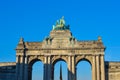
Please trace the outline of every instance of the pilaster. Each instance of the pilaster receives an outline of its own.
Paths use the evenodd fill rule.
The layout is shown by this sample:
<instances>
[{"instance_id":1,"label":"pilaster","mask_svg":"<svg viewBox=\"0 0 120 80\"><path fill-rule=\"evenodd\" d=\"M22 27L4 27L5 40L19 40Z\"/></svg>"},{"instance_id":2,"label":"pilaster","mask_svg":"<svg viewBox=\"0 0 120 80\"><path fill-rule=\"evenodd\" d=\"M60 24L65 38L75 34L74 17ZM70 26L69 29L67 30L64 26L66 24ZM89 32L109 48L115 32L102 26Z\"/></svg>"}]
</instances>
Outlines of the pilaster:
<instances>
[{"instance_id":1,"label":"pilaster","mask_svg":"<svg viewBox=\"0 0 120 80\"><path fill-rule=\"evenodd\" d=\"M28 80L28 56L26 56L25 59L25 65L24 63L25 69L24 71L25 75L24 73L25 77L24 75L24 80Z\"/></svg>"},{"instance_id":2,"label":"pilaster","mask_svg":"<svg viewBox=\"0 0 120 80\"><path fill-rule=\"evenodd\" d=\"M24 57L22 56L20 56L20 80L24 80Z\"/></svg>"},{"instance_id":3,"label":"pilaster","mask_svg":"<svg viewBox=\"0 0 120 80\"><path fill-rule=\"evenodd\" d=\"M92 66L92 80L97 80L96 77L96 64L95 55L93 55L93 59Z\"/></svg>"},{"instance_id":4,"label":"pilaster","mask_svg":"<svg viewBox=\"0 0 120 80\"><path fill-rule=\"evenodd\" d=\"M72 56L70 55L68 58L68 80L72 80L72 62L71 64L72 60Z\"/></svg>"},{"instance_id":5,"label":"pilaster","mask_svg":"<svg viewBox=\"0 0 120 80\"><path fill-rule=\"evenodd\" d=\"M75 56L72 56L72 80L75 80L76 75L75 70Z\"/></svg>"},{"instance_id":6,"label":"pilaster","mask_svg":"<svg viewBox=\"0 0 120 80\"><path fill-rule=\"evenodd\" d=\"M48 63L47 67L48 65L48 70L47 74L48 76L48 80L52 80L51 77L52 77L52 73L51 62L51 56L48 56Z\"/></svg>"},{"instance_id":7,"label":"pilaster","mask_svg":"<svg viewBox=\"0 0 120 80\"><path fill-rule=\"evenodd\" d=\"M100 60L101 58L101 80L105 80L105 70L104 59L104 55L101 55Z\"/></svg>"},{"instance_id":8,"label":"pilaster","mask_svg":"<svg viewBox=\"0 0 120 80\"><path fill-rule=\"evenodd\" d=\"M100 80L100 62L99 55L96 56L96 60L97 66L96 64L97 72L97 80Z\"/></svg>"},{"instance_id":9,"label":"pilaster","mask_svg":"<svg viewBox=\"0 0 120 80\"><path fill-rule=\"evenodd\" d=\"M47 56L45 56L44 59L44 80L47 80L47 64L46 66L47 62Z\"/></svg>"},{"instance_id":10,"label":"pilaster","mask_svg":"<svg viewBox=\"0 0 120 80\"><path fill-rule=\"evenodd\" d=\"M19 72L20 74L19 68L20 64L19 66L20 62L20 57L18 56L16 56L16 80L19 80Z\"/></svg>"}]
</instances>

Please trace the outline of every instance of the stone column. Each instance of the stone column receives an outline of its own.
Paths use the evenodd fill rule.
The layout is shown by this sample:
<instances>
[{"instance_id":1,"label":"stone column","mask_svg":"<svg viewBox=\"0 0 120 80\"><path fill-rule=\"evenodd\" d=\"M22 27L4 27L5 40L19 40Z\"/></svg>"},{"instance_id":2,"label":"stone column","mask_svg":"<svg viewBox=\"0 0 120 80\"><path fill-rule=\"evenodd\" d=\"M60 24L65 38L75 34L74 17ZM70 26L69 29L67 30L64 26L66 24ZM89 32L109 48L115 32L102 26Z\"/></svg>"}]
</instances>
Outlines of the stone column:
<instances>
[{"instance_id":1,"label":"stone column","mask_svg":"<svg viewBox=\"0 0 120 80\"><path fill-rule=\"evenodd\" d=\"M100 64L99 55L96 56L96 60L97 66L96 64L97 72L97 80L100 80Z\"/></svg>"},{"instance_id":2,"label":"stone column","mask_svg":"<svg viewBox=\"0 0 120 80\"><path fill-rule=\"evenodd\" d=\"M96 77L96 64L95 55L93 55L92 68L92 80L97 80Z\"/></svg>"},{"instance_id":3,"label":"stone column","mask_svg":"<svg viewBox=\"0 0 120 80\"><path fill-rule=\"evenodd\" d=\"M28 80L32 80L32 66L28 66Z\"/></svg>"},{"instance_id":4,"label":"stone column","mask_svg":"<svg viewBox=\"0 0 120 80\"><path fill-rule=\"evenodd\" d=\"M72 80L72 59L71 54L68 58L68 80Z\"/></svg>"},{"instance_id":5,"label":"stone column","mask_svg":"<svg viewBox=\"0 0 120 80\"><path fill-rule=\"evenodd\" d=\"M23 55L21 56L20 57L20 69L19 67L20 71L20 75L19 78L20 80L24 80L24 67L23 69L24 65L24 59Z\"/></svg>"},{"instance_id":6,"label":"stone column","mask_svg":"<svg viewBox=\"0 0 120 80\"><path fill-rule=\"evenodd\" d=\"M72 80L75 80L75 75L76 77L75 72L75 56L72 56Z\"/></svg>"},{"instance_id":7,"label":"stone column","mask_svg":"<svg viewBox=\"0 0 120 80\"><path fill-rule=\"evenodd\" d=\"M54 65L52 63L51 68L51 80L54 80Z\"/></svg>"},{"instance_id":8,"label":"stone column","mask_svg":"<svg viewBox=\"0 0 120 80\"><path fill-rule=\"evenodd\" d=\"M25 74L24 73L25 77L24 75L24 80L28 80L28 56L26 56L25 59L25 68L24 72Z\"/></svg>"},{"instance_id":9,"label":"stone column","mask_svg":"<svg viewBox=\"0 0 120 80\"><path fill-rule=\"evenodd\" d=\"M105 80L105 70L104 59L104 55L101 55L101 59L100 57L101 61L101 80Z\"/></svg>"},{"instance_id":10,"label":"stone column","mask_svg":"<svg viewBox=\"0 0 120 80\"><path fill-rule=\"evenodd\" d=\"M48 66L47 64L48 68L47 75L48 75L48 79L46 80L52 80L52 73L51 62L51 58L52 57L48 56Z\"/></svg>"},{"instance_id":11,"label":"stone column","mask_svg":"<svg viewBox=\"0 0 120 80\"><path fill-rule=\"evenodd\" d=\"M48 71L47 67L48 61L48 57L47 56L43 57L45 58L44 61L44 80L48 80L48 76L47 75Z\"/></svg>"},{"instance_id":12,"label":"stone column","mask_svg":"<svg viewBox=\"0 0 120 80\"><path fill-rule=\"evenodd\" d=\"M16 56L16 80L19 80L19 74L20 70L19 72L19 68L20 64L19 66L20 61L19 58L20 60L19 56Z\"/></svg>"},{"instance_id":13,"label":"stone column","mask_svg":"<svg viewBox=\"0 0 120 80\"><path fill-rule=\"evenodd\" d=\"M77 80L77 74L76 76L77 72L77 67L75 65L75 79L73 80Z\"/></svg>"}]
</instances>

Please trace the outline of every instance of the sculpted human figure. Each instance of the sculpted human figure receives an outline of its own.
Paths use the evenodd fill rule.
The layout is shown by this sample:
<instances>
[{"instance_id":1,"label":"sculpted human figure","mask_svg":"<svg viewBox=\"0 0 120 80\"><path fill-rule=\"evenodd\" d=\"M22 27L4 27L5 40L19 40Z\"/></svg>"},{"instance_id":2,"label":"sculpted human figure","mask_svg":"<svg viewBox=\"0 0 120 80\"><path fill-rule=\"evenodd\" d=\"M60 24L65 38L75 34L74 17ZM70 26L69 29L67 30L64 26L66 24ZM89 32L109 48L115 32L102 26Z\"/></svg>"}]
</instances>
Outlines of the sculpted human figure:
<instances>
[{"instance_id":1,"label":"sculpted human figure","mask_svg":"<svg viewBox=\"0 0 120 80\"><path fill-rule=\"evenodd\" d=\"M60 19L60 24L62 28L65 24L64 16Z\"/></svg>"},{"instance_id":2,"label":"sculpted human figure","mask_svg":"<svg viewBox=\"0 0 120 80\"><path fill-rule=\"evenodd\" d=\"M53 30L62 30L69 29L69 26L66 26L65 24L64 15L59 21L58 19L55 25L53 25Z\"/></svg>"},{"instance_id":3,"label":"sculpted human figure","mask_svg":"<svg viewBox=\"0 0 120 80\"><path fill-rule=\"evenodd\" d=\"M59 25L59 20L57 20L56 25L56 26Z\"/></svg>"}]
</instances>

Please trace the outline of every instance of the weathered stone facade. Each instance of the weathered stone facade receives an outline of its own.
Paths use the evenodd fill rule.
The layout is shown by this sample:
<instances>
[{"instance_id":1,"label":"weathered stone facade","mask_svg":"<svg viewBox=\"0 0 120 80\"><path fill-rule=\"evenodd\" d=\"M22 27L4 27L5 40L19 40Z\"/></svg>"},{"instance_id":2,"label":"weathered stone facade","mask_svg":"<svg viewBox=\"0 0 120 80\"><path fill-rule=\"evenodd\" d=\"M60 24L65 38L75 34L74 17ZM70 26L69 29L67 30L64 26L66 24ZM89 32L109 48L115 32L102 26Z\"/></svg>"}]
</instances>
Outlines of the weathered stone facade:
<instances>
[{"instance_id":1,"label":"weathered stone facade","mask_svg":"<svg viewBox=\"0 0 120 80\"><path fill-rule=\"evenodd\" d=\"M120 62L105 62L106 64L105 63L106 73L106 80L120 80Z\"/></svg>"},{"instance_id":2,"label":"weathered stone facade","mask_svg":"<svg viewBox=\"0 0 120 80\"><path fill-rule=\"evenodd\" d=\"M120 78L120 62L105 62L104 59L104 55L105 48L102 41L101 37L97 37L99 38L97 40L89 41L79 41L75 38L73 36L69 29L69 26L66 26L65 23L64 19L62 18L59 23L58 21L54 27L53 25L53 30L51 31L49 36L44 39L43 42L25 42L23 38L21 38L17 46L16 51L16 64L15 62L13 66L15 68L10 68L10 73L11 75L12 74L11 78L14 78L12 77L14 74L15 78L15 79L12 80L31 80L32 70L32 65L37 61L42 61L44 64L44 80L53 80L54 74L54 64L58 61L62 60L66 62L68 66L68 80L76 80L76 64L82 60L86 60L91 64L92 70L92 80L119 80ZM4 75L4 71L3 73L1 69L0 71L0 80L6 80L8 79L4 77L6 79L1 78L2 72ZM6 64L3 66L12 66ZM6 77L9 75L8 73L5 74L7 75ZM9 70L4 70L7 71ZM13 69L13 73L12 71ZM2 65L1 66L2 68Z\"/></svg>"}]
</instances>

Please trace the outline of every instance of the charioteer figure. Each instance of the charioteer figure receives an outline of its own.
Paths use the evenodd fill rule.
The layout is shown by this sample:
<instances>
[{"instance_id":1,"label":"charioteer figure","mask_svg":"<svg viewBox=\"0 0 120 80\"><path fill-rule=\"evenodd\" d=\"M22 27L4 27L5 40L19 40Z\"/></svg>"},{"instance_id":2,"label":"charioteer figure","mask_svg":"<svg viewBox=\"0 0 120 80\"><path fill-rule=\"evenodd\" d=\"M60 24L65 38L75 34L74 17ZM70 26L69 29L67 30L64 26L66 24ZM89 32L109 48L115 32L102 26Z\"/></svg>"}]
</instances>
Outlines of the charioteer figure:
<instances>
[{"instance_id":1,"label":"charioteer figure","mask_svg":"<svg viewBox=\"0 0 120 80\"><path fill-rule=\"evenodd\" d=\"M69 30L69 25L66 26L65 23L64 16L59 20L57 20L56 25L53 25L53 30Z\"/></svg>"}]
</instances>

